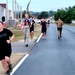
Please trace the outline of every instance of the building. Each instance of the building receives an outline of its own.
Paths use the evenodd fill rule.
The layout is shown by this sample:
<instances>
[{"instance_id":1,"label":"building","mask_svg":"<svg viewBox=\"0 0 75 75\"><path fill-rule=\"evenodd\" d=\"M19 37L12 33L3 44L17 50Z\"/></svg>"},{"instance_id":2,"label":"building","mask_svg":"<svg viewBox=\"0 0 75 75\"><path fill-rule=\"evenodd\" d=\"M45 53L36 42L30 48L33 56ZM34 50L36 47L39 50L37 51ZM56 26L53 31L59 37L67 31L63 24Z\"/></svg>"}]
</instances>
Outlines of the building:
<instances>
[{"instance_id":1,"label":"building","mask_svg":"<svg viewBox=\"0 0 75 75\"><path fill-rule=\"evenodd\" d=\"M4 15L5 19L9 20L12 19L11 12L11 10L8 10L6 11L6 4L0 4L0 21L2 21L2 18ZM7 12L8 11L8 14Z\"/></svg>"},{"instance_id":2,"label":"building","mask_svg":"<svg viewBox=\"0 0 75 75\"><path fill-rule=\"evenodd\" d=\"M4 11L5 13L5 8L0 5L0 21L2 21L2 16L6 16L5 15Z\"/></svg>"}]
</instances>

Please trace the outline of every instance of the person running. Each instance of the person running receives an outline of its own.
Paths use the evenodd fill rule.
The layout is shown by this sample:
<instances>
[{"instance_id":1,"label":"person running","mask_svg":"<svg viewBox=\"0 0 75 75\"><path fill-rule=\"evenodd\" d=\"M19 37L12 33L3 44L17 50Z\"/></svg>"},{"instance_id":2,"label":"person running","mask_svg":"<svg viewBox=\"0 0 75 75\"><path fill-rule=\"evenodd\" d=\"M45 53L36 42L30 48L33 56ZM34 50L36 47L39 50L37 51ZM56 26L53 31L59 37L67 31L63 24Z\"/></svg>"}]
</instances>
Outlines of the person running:
<instances>
[{"instance_id":1,"label":"person running","mask_svg":"<svg viewBox=\"0 0 75 75\"><path fill-rule=\"evenodd\" d=\"M25 17L21 23L22 25L21 29L24 31L24 42L26 47L28 47L29 36L30 26L30 22L28 14L25 14Z\"/></svg>"},{"instance_id":2,"label":"person running","mask_svg":"<svg viewBox=\"0 0 75 75\"><path fill-rule=\"evenodd\" d=\"M30 30L30 34L31 40L33 38L34 32L34 24L35 22L32 17L31 21Z\"/></svg>"},{"instance_id":3,"label":"person running","mask_svg":"<svg viewBox=\"0 0 75 75\"><path fill-rule=\"evenodd\" d=\"M0 60L3 67L6 71L6 75L10 75L11 69L12 71L12 66L10 61L10 57L12 52L11 45L11 41L13 40L14 36L14 34L9 30L4 28L3 22L0 21Z\"/></svg>"},{"instance_id":4,"label":"person running","mask_svg":"<svg viewBox=\"0 0 75 75\"><path fill-rule=\"evenodd\" d=\"M63 21L59 18L56 22L58 33L58 39L60 39L62 34L62 31Z\"/></svg>"},{"instance_id":5,"label":"person running","mask_svg":"<svg viewBox=\"0 0 75 75\"><path fill-rule=\"evenodd\" d=\"M41 20L41 33L43 33L43 36L41 37L45 38L46 36L47 27L47 23L43 17Z\"/></svg>"},{"instance_id":6,"label":"person running","mask_svg":"<svg viewBox=\"0 0 75 75\"><path fill-rule=\"evenodd\" d=\"M48 28L50 24L50 20L47 21L48 26Z\"/></svg>"}]
</instances>

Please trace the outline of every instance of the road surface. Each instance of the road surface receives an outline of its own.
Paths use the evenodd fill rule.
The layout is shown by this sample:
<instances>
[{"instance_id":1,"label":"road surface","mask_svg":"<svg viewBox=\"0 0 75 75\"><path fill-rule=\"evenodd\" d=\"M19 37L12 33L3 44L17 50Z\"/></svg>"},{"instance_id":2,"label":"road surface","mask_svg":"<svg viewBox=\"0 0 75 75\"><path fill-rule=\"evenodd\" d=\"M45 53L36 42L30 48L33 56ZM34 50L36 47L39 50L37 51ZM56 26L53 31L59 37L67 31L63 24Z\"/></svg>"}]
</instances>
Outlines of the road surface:
<instances>
[{"instance_id":1,"label":"road surface","mask_svg":"<svg viewBox=\"0 0 75 75\"><path fill-rule=\"evenodd\" d=\"M55 24L51 24L47 31L47 37L44 39L41 38L39 42L36 44L27 58L21 65L14 73L13 75L75 75L75 34L67 29L65 28L69 28L67 26L63 26L62 37L61 39L58 39L57 33L57 29Z\"/></svg>"}]
</instances>

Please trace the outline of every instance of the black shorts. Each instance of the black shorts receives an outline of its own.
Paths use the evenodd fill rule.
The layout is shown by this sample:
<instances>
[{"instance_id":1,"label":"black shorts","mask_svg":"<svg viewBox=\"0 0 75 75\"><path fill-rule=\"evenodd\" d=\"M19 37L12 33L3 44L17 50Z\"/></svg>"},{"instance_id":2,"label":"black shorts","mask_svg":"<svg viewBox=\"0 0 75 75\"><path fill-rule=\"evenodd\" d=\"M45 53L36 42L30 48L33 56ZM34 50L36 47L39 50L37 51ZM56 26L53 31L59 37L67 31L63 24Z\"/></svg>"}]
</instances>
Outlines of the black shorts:
<instances>
[{"instance_id":1,"label":"black shorts","mask_svg":"<svg viewBox=\"0 0 75 75\"><path fill-rule=\"evenodd\" d=\"M0 60L5 59L5 55L6 56L10 57L11 55L12 50L11 49L11 44L8 45L4 47L0 47Z\"/></svg>"},{"instance_id":2,"label":"black shorts","mask_svg":"<svg viewBox=\"0 0 75 75\"><path fill-rule=\"evenodd\" d=\"M42 28L41 31L42 33L46 33L47 28Z\"/></svg>"},{"instance_id":3,"label":"black shorts","mask_svg":"<svg viewBox=\"0 0 75 75\"><path fill-rule=\"evenodd\" d=\"M34 28L30 28L30 32L34 31Z\"/></svg>"},{"instance_id":4,"label":"black shorts","mask_svg":"<svg viewBox=\"0 0 75 75\"><path fill-rule=\"evenodd\" d=\"M58 31L62 31L62 27L59 28L58 26L57 29Z\"/></svg>"}]
</instances>

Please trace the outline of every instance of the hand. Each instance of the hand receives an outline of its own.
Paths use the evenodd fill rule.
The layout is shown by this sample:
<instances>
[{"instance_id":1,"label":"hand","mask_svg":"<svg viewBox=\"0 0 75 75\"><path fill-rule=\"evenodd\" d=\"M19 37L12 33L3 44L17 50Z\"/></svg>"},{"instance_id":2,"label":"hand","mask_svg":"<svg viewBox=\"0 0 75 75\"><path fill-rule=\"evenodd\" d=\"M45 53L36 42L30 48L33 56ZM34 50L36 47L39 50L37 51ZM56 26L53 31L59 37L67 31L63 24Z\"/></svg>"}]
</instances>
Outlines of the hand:
<instances>
[{"instance_id":1,"label":"hand","mask_svg":"<svg viewBox=\"0 0 75 75\"><path fill-rule=\"evenodd\" d=\"M6 40L8 44L12 42L10 40Z\"/></svg>"}]
</instances>

